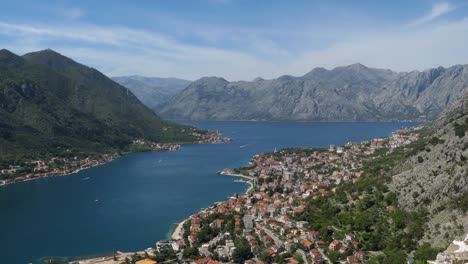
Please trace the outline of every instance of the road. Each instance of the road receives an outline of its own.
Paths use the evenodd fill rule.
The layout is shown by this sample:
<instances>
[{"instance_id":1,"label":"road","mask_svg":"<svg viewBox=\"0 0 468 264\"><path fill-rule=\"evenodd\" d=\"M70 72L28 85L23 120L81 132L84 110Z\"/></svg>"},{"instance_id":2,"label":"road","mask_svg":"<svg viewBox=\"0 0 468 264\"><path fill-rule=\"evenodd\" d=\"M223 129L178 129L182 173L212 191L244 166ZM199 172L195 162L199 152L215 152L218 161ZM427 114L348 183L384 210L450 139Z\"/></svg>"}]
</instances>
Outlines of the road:
<instances>
[{"instance_id":1,"label":"road","mask_svg":"<svg viewBox=\"0 0 468 264\"><path fill-rule=\"evenodd\" d=\"M332 264L331 260L326 256L321 248L317 248L318 250L322 255L328 263Z\"/></svg>"},{"instance_id":2,"label":"road","mask_svg":"<svg viewBox=\"0 0 468 264\"><path fill-rule=\"evenodd\" d=\"M306 253L301 249L297 249L296 252L297 252L302 255L302 256L304 263L305 264L309 264Z\"/></svg>"},{"instance_id":3,"label":"road","mask_svg":"<svg viewBox=\"0 0 468 264\"><path fill-rule=\"evenodd\" d=\"M264 231L264 232L272 238L276 246L279 246L283 244L283 242L271 231L264 226L260 226Z\"/></svg>"}]
</instances>

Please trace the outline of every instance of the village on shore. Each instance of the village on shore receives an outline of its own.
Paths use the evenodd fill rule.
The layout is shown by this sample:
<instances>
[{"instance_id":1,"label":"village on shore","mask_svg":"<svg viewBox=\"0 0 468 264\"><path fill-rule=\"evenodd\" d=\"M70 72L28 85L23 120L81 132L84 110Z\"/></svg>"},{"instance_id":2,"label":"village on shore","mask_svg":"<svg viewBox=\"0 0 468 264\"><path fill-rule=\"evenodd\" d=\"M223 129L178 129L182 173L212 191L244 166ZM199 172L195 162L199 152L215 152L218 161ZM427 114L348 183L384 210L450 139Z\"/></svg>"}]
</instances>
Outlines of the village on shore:
<instances>
[{"instance_id":1,"label":"village on shore","mask_svg":"<svg viewBox=\"0 0 468 264\"><path fill-rule=\"evenodd\" d=\"M310 222L296 220L307 208L308 201L333 195L341 184L358 182L362 174L363 160L370 157L380 149L391 152L395 148L417 141L420 135L416 131L422 127L401 128L387 138L379 138L359 143L349 142L343 146L331 146L327 149L309 149L305 148L287 149L255 155L247 167L233 170L227 169L217 173L224 175L241 177L252 185L245 194L232 197L226 201L216 203L212 206L192 215L177 225L170 240L161 240L142 254L134 254L130 259L126 254L125 258L116 257L114 261L97 263L123 263L152 264L160 262L205 264L228 263L287 263L294 264L301 263L312 264L332 263L329 257L333 254L341 256L341 263L362 263L376 252L365 252L356 233L350 232L339 238L321 233L322 231L309 228ZM349 203L357 203L357 200L350 200Z\"/></svg>"},{"instance_id":2,"label":"village on shore","mask_svg":"<svg viewBox=\"0 0 468 264\"><path fill-rule=\"evenodd\" d=\"M0 168L0 186L15 183L53 176L63 176L78 173L79 171L87 169L107 163L122 155L121 153L115 152L111 153L105 153L101 154L97 153L90 154L83 157L76 156L64 157L58 156L43 160L41 159L28 161L21 164L12 164L5 168ZM175 151L181 148L181 144L167 143L160 143L150 142L143 139L137 139L133 141L131 148L135 151ZM194 131L191 135L197 138L196 144L215 144L228 142L232 139L223 137L219 131L206 131L203 133Z\"/></svg>"}]
</instances>

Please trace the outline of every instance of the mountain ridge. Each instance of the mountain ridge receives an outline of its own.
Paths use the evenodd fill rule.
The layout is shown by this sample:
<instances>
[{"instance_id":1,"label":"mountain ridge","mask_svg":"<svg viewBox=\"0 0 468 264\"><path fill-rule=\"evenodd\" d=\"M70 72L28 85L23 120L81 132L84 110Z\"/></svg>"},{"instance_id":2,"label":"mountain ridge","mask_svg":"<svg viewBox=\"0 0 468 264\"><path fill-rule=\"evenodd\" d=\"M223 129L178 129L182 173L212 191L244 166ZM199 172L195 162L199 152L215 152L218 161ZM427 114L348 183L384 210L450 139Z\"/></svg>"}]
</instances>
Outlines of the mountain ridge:
<instances>
[{"instance_id":1,"label":"mountain ridge","mask_svg":"<svg viewBox=\"0 0 468 264\"><path fill-rule=\"evenodd\" d=\"M188 86L192 82L187 80L172 77L170 78L148 77L136 75L130 75L128 76L118 76L112 77L113 80L132 91L143 103L153 110L157 108L158 105L165 102L171 98L177 93Z\"/></svg>"},{"instance_id":2,"label":"mountain ridge","mask_svg":"<svg viewBox=\"0 0 468 264\"><path fill-rule=\"evenodd\" d=\"M220 77L204 77L193 82L186 88L155 110L166 118L204 120L282 120L305 121L367 121L424 120L434 119L441 111L459 97L468 88L468 65L457 65L447 68L440 67L423 71L395 72L385 69L373 69L360 64L353 64L328 70L323 68L315 68L302 76L295 77L286 75L271 80L257 79L251 82L245 81L229 82Z\"/></svg>"}]
</instances>

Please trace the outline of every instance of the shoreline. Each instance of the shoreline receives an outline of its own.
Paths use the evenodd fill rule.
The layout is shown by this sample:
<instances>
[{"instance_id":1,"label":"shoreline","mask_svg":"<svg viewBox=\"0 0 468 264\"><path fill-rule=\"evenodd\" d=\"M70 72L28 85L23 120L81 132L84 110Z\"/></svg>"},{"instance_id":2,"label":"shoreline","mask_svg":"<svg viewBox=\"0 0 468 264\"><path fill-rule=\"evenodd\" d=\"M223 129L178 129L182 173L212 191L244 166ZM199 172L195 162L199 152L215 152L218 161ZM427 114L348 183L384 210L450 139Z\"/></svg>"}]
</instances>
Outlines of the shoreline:
<instances>
[{"instance_id":1,"label":"shoreline","mask_svg":"<svg viewBox=\"0 0 468 264\"><path fill-rule=\"evenodd\" d=\"M131 258L134 253L143 254L145 253L145 251L127 252L116 251L115 256L117 260L114 260L114 254L106 254L102 256L87 258L86 257L82 258L79 257L74 260L68 262L68 263L89 264L110 264L121 263L126 260L125 259L126 257Z\"/></svg>"},{"instance_id":2,"label":"shoreline","mask_svg":"<svg viewBox=\"0 0 468 264\"><path fill-rule=\"evenodd\" d=\"M172 232L170 239L175 240L179 240L183 238L183 234L182 233L183 229L183 225L184 225L188 218L185 219L178 223L177 224L175 228Z\"/></svg>"},{"instance_id":3,"label":"shoreline","mask_svg":"<svg viewBox=\"0 0 468 264\"><path fill-rule=\"evenodd\" d=\"M119 155L113 156L108 160L102 161L97 163L90 166L85 166L74 170L70 172L58 174L54 174L53 172L49 173L45 172L40 174L34 175L28 174L14 178L11 181L7 182L0 180L0 187L6 186L19 183L27 182L35 180L57 177L71 176L85 170L100 166L110 163L115 160L126 155L126 154L122 155Z\"/></svg>"},{"instance_id":4,"label":"shoreline","mask_svg":"<svg viewBox=\"0 0 468 264\"><path fill-rule=\"evenodd\" d=\"M253 184L254 177L243 175L242 174L228 173L221 171L223 172L219 172L216 174L231 177L238 177L247 179L248 180L244 182L248 184L249 184L249 188L242 194L244 195L248 194L253 190L254 186L254 182ZM171 236L170 237L171 240L179 240L183 239L183 236L181 235L185 222L189 220L193 214L191 214L191 215L185 218L182 221L177 223L176 227L172 232ZM214 202L213 204L208 207L210 207L217 204L218 203L226 201L227 200L223 200L223 201ZM198 213L202 212L205 210L203 209L197 212Z\"/></svg>"},{"instance_id":5,"label":"shoreline","mask_svg":"<svg viewBox=\"0 0 468 264\"><path fill-rule=\"evenodd\" d=\"M62 173L46 172L35 174L31 173L18 176L14 178L5 180L0 180L0 187L18 183L31 181L34 180L55 177L60 177L73 175L78 173L81 171L89 169L110 163L116 159L126 156L130 154L145 152L157 152L176 151L180 149L183 145L196 144L194 145L209 144L224 144L232 140L227 137L225 142L203 142L199 141L182 143L171 143L168 145L177 145L178 147L174 149L170 148L166 149L155 149L143 151L138 151L124 152L120 154L115 153L111 154L103 154L106 155L111 155L109 159L98 161L96 163L89 166L84 166L74 170L70 172Z\"/></svg>"},{"instance_id":6,"label":"shoreline","mask_svg":"<svg viewBox=\"0 0 468 264\"><path fill-rule=\"evenodd\" d=\"M224 170L216 174L230 177L237 177L246 179L248 180L244 182L250 185L248 189L245 191L243 195L247 195L248 194L252 191L254 187L254 183L255 177L249 176L248 176L241 174L234 173Z\"/></svg>"},{"instance_id":7,"label":"shoreline","mask_svg":"<svg viewBox=\"0 0 468 264\"><path fill-rule=\"evenodd\" d=\"M222 172L218 172L217 174L225 176L234 177L239 177L244 178L250 180L254 180L255 178L251 176L247 176L242 174L238 174L229 172L221 171Z\"/></svg>"}]
</instances>

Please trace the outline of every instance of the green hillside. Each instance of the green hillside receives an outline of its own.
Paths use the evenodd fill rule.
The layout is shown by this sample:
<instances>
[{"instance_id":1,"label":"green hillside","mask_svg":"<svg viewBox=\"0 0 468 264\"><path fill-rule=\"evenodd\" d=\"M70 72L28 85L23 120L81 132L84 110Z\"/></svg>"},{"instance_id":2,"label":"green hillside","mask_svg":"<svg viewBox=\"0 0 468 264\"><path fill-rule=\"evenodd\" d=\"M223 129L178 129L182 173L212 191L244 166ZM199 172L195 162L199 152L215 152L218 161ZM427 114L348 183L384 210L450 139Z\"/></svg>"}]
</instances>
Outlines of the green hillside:
<instances>
[{"instance_id":1,"label":"green hillside","mask_svg":"<svg viewBox=\"0 0 468 264\"><path fill-rule=\"evenodd\" d=\"M143 139L154 142L189 142L196 139L190 133L194 128L179 125L162 119L144 105L127 89L113 81L95 69L80 64L51 50L46 50L19 56L3 49L0 54L0 160L3 165L15 160L33 158L71 151L96 152L103 152L125 150L136 139Z\"/></svg>"}]
</instances>

